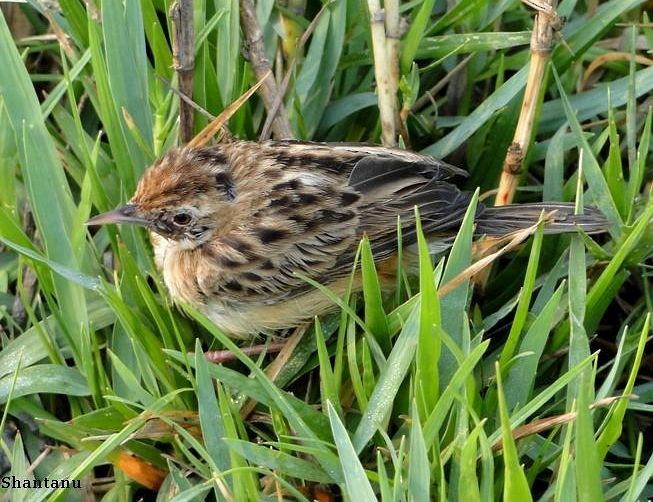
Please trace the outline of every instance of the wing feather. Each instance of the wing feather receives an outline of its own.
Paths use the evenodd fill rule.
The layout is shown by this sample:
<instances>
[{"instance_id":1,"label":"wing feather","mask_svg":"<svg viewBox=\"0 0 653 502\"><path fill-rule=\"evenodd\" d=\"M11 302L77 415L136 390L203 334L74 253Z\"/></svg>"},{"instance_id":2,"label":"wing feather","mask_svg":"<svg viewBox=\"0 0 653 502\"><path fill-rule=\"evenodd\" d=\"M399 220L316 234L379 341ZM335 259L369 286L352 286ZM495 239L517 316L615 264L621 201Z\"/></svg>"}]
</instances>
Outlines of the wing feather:
<instances>
[{"instance_id":1,"label":"wing feather","mask_svg":"<svg viewBox=\"0 0 653 502\"><path fill-rule=\"evenodd\" d=\"M357 145L296 142L266 142L262 147L265 155L284 173L276 186L280 187L258 212L260 220L283 230L284 239L226 273L223 280L211 285L222 301L268 303L291 299L313 289L298 274L306 275L325 285L350 274L359 242L363 235L369 236L374 255L377 260L389 259L397 250L397 218L401 219L403 246L416 242L414 207L418 207L424 231L428 234L450 234L456 230L466 210L470 196L446 181L454 176L466 175L465 171L430 157L411 152L372 145ZM259 271L264 260L273 265L263 272ZM234 276L238 278L239 288L233 281Z\"/></svg>"}]
</instances>

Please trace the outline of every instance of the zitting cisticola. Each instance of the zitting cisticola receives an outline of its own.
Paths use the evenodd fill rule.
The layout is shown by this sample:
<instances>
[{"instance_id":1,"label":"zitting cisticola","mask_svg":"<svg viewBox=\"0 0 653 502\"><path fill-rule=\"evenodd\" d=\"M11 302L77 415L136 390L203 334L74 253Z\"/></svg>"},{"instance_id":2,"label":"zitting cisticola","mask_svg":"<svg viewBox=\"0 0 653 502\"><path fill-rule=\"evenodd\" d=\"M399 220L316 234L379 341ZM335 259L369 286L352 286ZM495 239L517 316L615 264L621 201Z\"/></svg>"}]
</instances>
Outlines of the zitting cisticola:
<instances>
[{"instance_id":1,"label":"zitting cisticola","mask_svg":"<svg viewBox=\"0 0 653 502\"><path fill-rule=\"evenodd\" d=\"M202 311L227 333L239 337L295 326L329 309L332 304L322 293L307 284L298 274L310 277L340 293L344 292L361 236L368 235L378 267L393 263L397 247L397 216L401 217L404 247L416 242L414 206L418 206L424 232L436 248L446 249L452 242L472 197L446 180L467 173L433 158L406 151L367 145L307 143L289 141L260 143L241 141L208 148L187 148L169 151L143 174L133 199L124 207L92 218L88 224L128 223L146 226L152 233L155 259L173 299L181 299ZM558 203L522 204L490 208L479 203L475 219L477 235L501 236L535 224L543 211L554 211L545 228L550 233L573 232L579 227L589 233L605 231L606 220L597 210L588 209L583 216L574 216L572 204Z\"/></svg>"}]
</instances>

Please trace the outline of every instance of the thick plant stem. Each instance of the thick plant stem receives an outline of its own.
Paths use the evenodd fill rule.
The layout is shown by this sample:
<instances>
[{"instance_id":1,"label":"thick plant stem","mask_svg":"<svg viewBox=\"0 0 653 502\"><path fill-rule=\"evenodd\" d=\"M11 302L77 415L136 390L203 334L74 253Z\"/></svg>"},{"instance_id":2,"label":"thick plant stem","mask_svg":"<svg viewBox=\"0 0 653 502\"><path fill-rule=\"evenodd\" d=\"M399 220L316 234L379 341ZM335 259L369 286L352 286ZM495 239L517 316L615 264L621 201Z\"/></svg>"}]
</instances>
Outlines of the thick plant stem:
<instances>
[{"instance_id":1,"label":"thick plant stem","mask_svg":"<svg viewBox=\"0 0 653 502\"><path fill-rule=\"evenodd\" d=\"M539 10L535 18L531 41L531 52L529 73L519 118L512 143L508 150L504 161L502 175L494 205L500 206L510 204L513 199L523 167L523 163L533 132L536 111L542 92L542 86L550 58L554 29L559 26L560 20L555 11L556 0L538 0L538 3L525 2Z\"/></svg>"},{"instance_id":2,"label":"thick plant stem","mask_svg":"<svg viewBox=\"0 0 653 502\"><path fill-rule=\"evenodd\" d=\"M189 100L181 99L179 105L180 116L179 127L179 135L181 143L185 144L191 140L193 136L194 123L193 108L188 101L192 100L194 63L194 42L193 9L192 0L178 0L172 5L170 13L173 27L173 64L178 76L179 93Z\"/></svg>"},{"instance_id":3,"label":"thick plant stem","mask_svg":"<svg viewBox=\"0 0 653 502\"><path fill-rule=\"evenodd\" d=\"M263 36L257 20L254 6L252 0L240 0L240 11L242 27L246 38L250 63L257 79L262 80L271 70L270 61L266 58L263 43ZM259 90L267 113L274 115L272 126L272 132L277 139L288 139L294 137L285 107L281 105L275 107L275 100L280 92L275 80L267 77Z\"/></svg>"},{"instance_id":4,"label":"thick plant stem","mask_svg":"<svg viewBox=\"0 0 653 502\"><path fill-rule=\"evenodd\" d=\"M380 114L382 143L386 146L393 147L397 145L397 129L396 122L398 114L397 103L398 73L398 47L396 50L394 41L389 45L386 30L385 15L378 0L368 0L374 61L375 78L377 85L378 105ZM396 58L392 59L390 52L397 52ZM391 18L394 19L394 11L391 6ZM398 19L398 3L396 13ZM393 71L393 66L397 67Z\"/></svg>"},{"instance_id":5,"label":"thick plant stem","mask_svg":"<svg viewBox=\"0 0 653 502\"><path fill-rule=\"evenodd\" d=\"M399 115L397 99L397 94L399 89L400 71L400 50L401 28L401 21L399 7L399 0L384 0L385 20L385 26L387 42L387 60L389 76L389 93L392 99L395 128L399 125ZM395 141L396 139L396 130L395 132Z\"/></svg>"}]
</instances>

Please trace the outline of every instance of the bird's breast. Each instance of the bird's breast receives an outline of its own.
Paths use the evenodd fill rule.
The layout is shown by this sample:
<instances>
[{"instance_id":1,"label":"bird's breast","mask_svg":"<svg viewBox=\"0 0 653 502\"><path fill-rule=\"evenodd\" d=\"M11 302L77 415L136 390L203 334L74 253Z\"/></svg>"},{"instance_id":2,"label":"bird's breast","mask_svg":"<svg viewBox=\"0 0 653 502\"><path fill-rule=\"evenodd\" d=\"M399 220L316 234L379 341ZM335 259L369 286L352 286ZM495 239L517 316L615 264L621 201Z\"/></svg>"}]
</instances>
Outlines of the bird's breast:
<instances>
[{"instance_id":1,"label":"bird's breast","mask_svg":"<svg viewBox=\"0 0 653 502\"><path fill-rule=\"evenodd\" d=\"M151 241L153 245L155 263L162 274L167 288L173 300L181 300L201 310L204 302L198 285L197 275L200 264L199 256L191 250L183 249L177 242L165 238L157 234L151 233Z\"/></svg>"}]
</instances>

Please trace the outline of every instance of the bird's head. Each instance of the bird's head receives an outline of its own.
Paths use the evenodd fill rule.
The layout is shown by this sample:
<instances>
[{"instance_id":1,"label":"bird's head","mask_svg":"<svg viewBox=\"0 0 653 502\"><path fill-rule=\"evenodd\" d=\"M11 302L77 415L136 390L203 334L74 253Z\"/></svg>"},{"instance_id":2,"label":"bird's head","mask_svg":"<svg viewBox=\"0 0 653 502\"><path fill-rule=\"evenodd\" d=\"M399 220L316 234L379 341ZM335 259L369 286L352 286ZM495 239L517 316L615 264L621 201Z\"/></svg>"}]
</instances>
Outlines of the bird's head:
<instances>
[{"instance_id":1,"label":"bird's head","mask_svg":"<svg viewBox=\"0 0 653 502\"><path fill-rule=\"evenodd\" d=\"M234 222L233 206L237 197L236 187L228 165L228 158L217 148L186 148L169 151L145 172L139 182L135 193L128 204L115 210L95 216L88 221L86 225L121 224L131 224L140 225L169 239L177 241L185 247L194 248L211 238L217 231L224 230Z\"/></svg>"}]
</instances>

